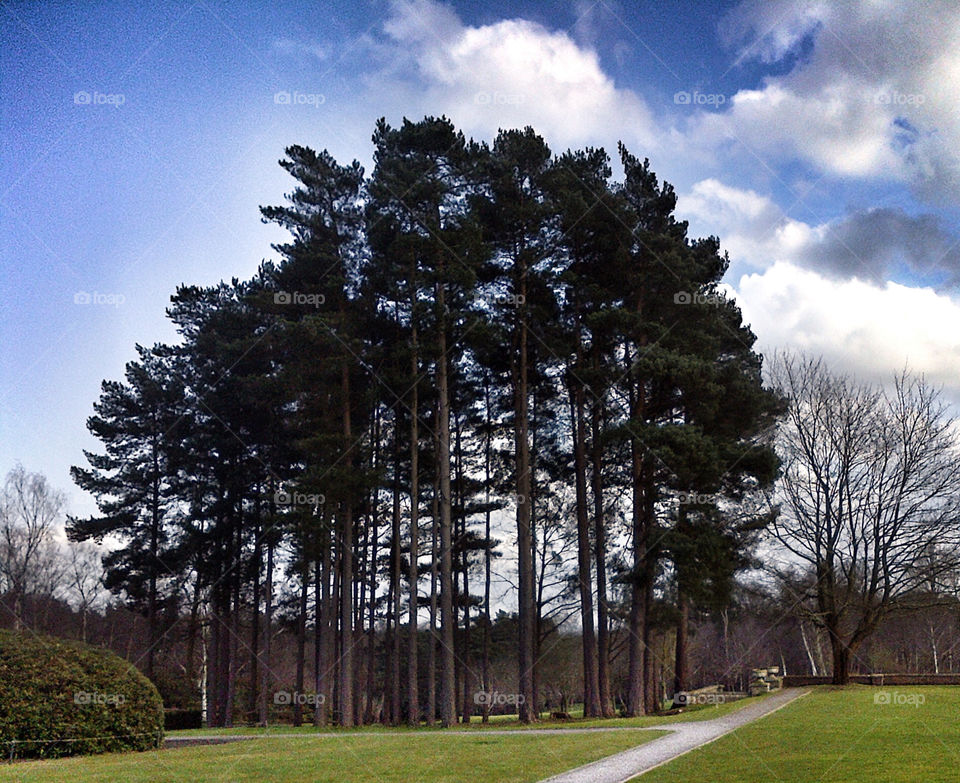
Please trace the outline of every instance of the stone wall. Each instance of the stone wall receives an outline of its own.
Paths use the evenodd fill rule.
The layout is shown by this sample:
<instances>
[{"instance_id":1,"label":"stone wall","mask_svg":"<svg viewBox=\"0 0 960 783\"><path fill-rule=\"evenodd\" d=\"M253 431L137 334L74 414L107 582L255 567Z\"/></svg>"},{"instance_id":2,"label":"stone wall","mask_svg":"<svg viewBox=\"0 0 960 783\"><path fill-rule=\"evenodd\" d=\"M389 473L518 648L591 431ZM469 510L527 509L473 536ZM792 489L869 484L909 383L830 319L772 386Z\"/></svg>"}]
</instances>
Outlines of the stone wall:
<instances>
[{"instance_id":1,"label":"stone wall","mask_svg":"<svg viewBox=\"0 0 960 783\"><path fill-rule=\"evenodd\" d=\"M874 674L850 675L850 682L856 684L884 686L960 685L960 672L951 674ZM833 679L829 676L787 675L783 680L783 687L804 687L818 685L830 685Z\"/></svg>"}]
</instances>

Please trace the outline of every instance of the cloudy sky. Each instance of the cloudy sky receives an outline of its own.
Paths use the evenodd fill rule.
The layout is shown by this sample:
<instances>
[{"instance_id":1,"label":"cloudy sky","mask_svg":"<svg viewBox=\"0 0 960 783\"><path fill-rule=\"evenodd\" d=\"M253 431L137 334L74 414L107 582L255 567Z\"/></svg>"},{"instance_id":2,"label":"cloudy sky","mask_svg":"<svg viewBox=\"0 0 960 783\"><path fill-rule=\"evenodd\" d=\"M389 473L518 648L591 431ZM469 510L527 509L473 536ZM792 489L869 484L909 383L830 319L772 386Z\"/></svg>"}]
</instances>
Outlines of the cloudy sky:
<instances>
[{"instance_id":1,"label":"cloudy sky","mask_svg":"<svg viewBox=\"0 0 960 783\"><path fill-rule=\"evenodd\" d=\"M309 145L370 166L373 121L444 113L469 135L489 140L500 127L534 125L555 151L590 144L613 150L620 139L678 189L680 213L695 235L716 234L732 259L726 282L760 339L762 350L798 346L866 377L881 378L906 365L926 373L960 401L960 2L912 0L689 2L591 0L475 3L426 0L240 3L174 1L162 3L0 3L0 472L20 461L67 491L73 513L93 512L93 502L71 486L67 470L96 444L84 428L102 378L120 378L135 345L174 339L162 312L179 282L207 284L252 273L281 235L259 221L258 205L278 203L291 184L276 163L289 143Z\"/></svg>"}]
</instances>

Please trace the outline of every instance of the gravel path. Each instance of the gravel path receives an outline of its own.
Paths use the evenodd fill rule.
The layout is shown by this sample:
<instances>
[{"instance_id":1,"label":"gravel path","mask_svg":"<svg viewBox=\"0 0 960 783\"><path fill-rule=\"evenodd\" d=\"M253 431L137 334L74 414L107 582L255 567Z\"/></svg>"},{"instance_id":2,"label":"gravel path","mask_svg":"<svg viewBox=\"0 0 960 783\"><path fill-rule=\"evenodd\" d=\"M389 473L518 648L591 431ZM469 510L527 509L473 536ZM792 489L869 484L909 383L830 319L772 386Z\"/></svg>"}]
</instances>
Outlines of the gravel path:
<instances>
[{"instance_id":1,"label":"gravel path","mask_svg":"<svg viewBox=\"0 0 960 783\"><path fill-rule=\"evenodd\" d=\"M756 703L720 718L650 727L649 730L670 731L668 735L632 749L619 753L550 778L540 783L624 783L632 778L712 741L742 726L776 711L797 698L806 695L809 691L791 688L779 692Z\"/></svg>"}]
</instances>

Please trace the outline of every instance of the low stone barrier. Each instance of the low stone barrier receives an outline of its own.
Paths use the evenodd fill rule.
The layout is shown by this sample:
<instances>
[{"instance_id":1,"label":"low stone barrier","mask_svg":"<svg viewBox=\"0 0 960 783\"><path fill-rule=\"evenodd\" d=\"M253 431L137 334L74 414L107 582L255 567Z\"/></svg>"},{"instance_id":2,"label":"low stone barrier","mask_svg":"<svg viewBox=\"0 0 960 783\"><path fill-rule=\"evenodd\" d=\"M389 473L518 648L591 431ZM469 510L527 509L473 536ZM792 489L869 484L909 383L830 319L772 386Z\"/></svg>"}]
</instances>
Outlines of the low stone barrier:
<instances>
[{"instance_id":1,"label":"low stone barrier","mask_svg":"<svg viewBox=\"0 0 960 783\"><path fill-rule=\"evenodd\" d=\"M684 707L698 705L716 705L745 698L749 695L744 692L723 691L723 686L718 684L704 687L699 689L676 693L673 698L673 707Z\"/></svg>"},{"instance_id":2,"label":"low stone barrier","mask_svg":"<svg viewBox=\"0 0 960 783\"><path fill-rule=\"evenodd\" d=\"M882 686L959 685L960 685L960 673L942 674L897 674L876 673L850 675L850 682L856 684ZM794 675L788 675L783 678L783 687L803 687L832 684L832 677L828 676Z\"/></svg>"}]
</instances>

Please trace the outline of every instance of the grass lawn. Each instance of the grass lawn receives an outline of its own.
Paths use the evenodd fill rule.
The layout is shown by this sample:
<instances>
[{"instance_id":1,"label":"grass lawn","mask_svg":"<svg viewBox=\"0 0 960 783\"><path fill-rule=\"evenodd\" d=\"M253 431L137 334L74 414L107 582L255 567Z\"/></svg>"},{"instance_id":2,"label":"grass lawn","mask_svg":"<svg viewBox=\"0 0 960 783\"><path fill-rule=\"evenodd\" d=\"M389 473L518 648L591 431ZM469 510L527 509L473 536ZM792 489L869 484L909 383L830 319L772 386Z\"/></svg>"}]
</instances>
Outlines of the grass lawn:
<instances>
[{"instance_id":1,"label":"grass lawn","mask_svg":"<svg viewBox=\"0 0 960 783\"><path fill-rule=\"evenodd\" d=\"M582 719L582 712L572 711L573 719L563 721L551 720L548 713L544 713L540 722L533 724L522 724L513 716L492 716L489 724L483 724L477 716L468 724L458 724L449 731L472 730L512 730L521 731L529 729L556 728L642 728L684 721L708 720L735 711L766 697L764 696L717 705L699 705L688 708L681 714L670 716L647 716L635 718ZM223 735L302 734L327 733L332 732L349 734L378 733L386 731L413 732L440 732L447 731L438 727L411 729L404 725L392 728L378 724L348 729L333 727L318 729L310 725L295 727L287 725L277 725L266 728L240 726L227 729L192 729L167 732L168 737L210 736Z\"/></svg>"},{"instance_id":2,"label":"grass lawn","mask_svg":"<svg viewBox=\"0 0 960 783\"><path fill-rule=\"evenodd\" d=\"M200 746L141 753L112 754L47 761L0 764L0 780L22 783L113 783L205 783L212 780L227 783L327 783L388 783L392 781L455 782L477 779L501 782L532 782L657 738L662 732L626 731L603 733L541 736L537 735L446 736L435 732L401 732L379 737L359 732L335 737L265 737L218 746Z\"/></svg>"},{"instance_id":3,"label":"grass lawn","mask_svg":"<svg viewBox=\"0 0 960 783\"><path fill-rule=\"evenodd\" d=\"M765 780L786 783L914 783L956 783L960 778L960 687L889 687L851 686L845 689L821 688L756 723L750 724L712 743L633 780L639 783L686 783L693 780L721 783L758 783ZM891 703L875 703L876 696L889 693Z\"/></svg>"}]
</instances>

